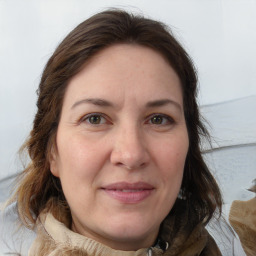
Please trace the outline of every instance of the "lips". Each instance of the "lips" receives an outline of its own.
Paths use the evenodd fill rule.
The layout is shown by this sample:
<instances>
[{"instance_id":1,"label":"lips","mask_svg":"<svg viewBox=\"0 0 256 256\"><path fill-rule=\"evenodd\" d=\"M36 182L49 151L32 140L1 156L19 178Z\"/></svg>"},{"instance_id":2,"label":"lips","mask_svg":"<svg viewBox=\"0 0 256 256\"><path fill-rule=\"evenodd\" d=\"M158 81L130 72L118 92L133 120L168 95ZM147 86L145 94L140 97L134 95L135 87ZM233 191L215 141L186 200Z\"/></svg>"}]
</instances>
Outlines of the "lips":
<instances>
[{"instance_id":1,"label":"lips","mask_svg":"<svg viewBox=\"0 0 256 256\"><path fill-rule=\"evenodd\" d=\"M106 194L112 198L117 200L122 203L129 204L133 204L138 203L143 201L151 195L155 188L151 185L147 183L143 182L131 183L123 182L119 182L121 183L116 183L105 186L102 188Z\"/></svg>"}]
</instances>

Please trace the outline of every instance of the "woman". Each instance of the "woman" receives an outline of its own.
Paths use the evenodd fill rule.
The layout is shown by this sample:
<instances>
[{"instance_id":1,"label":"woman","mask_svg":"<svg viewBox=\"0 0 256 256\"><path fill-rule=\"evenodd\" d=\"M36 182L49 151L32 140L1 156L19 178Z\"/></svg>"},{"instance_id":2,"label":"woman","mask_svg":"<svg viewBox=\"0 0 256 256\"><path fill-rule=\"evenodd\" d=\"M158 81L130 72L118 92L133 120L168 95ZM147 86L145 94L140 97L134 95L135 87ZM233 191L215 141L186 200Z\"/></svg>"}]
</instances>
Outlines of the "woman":
<instances>
[{"instance_id":1,"label":"woman","mask_svg":"<svg viewBox=\"0 0 256 256\"><path fill-rule=\"evenodd\" d=\"M197 88L197 77L191 59L165 26L158 22L118 10L108 10L92 17L80 24L63 40L47 63L42 76L38 92L37 112L34 121L34 125L25 147L32 161L23 172L13 200L17 202L17 211L23 226L34 230L36 238L30 243L28 255L206 255L221 255L216 243L204 227L212 219L214 212L221 213L222 200L218 186L203 160L200 150L200 136L207 136L207 132L201 121L196 100Z\"/></svg>"}]
</instances>

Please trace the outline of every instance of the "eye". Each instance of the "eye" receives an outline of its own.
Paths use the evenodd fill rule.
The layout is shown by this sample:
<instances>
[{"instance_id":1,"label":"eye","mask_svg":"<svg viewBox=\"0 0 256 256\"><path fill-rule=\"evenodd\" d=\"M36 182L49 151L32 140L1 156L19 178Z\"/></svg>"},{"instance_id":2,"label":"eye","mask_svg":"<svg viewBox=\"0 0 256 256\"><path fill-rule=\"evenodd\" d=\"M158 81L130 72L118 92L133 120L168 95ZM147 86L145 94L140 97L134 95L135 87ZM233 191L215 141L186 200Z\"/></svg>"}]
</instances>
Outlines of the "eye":
<instances>
[{"instance_id":1,"label":"eye","mask_svg":"<svg viewBox=\"0 0 256 256\"><path fill-rule=\"evenodd\" d=\"M174 120L169 116L161 114L156 114L152 116L151 116L149 120L149 123L153 125L170 125L174 123Z\"/></svg>"},{"instance_id":2,"label":"eye","mask_svg":"<svg viewBox=\"0 0 256 256\"><path fill-rule=\"evenodd\" d=\"M89 114L84 117L83 117L81 121L84 122L85 122L92 125L98 125L105 124L107 121L105 117L101 114L93 113L94 114Z\"/></svg>"}]
</instances>

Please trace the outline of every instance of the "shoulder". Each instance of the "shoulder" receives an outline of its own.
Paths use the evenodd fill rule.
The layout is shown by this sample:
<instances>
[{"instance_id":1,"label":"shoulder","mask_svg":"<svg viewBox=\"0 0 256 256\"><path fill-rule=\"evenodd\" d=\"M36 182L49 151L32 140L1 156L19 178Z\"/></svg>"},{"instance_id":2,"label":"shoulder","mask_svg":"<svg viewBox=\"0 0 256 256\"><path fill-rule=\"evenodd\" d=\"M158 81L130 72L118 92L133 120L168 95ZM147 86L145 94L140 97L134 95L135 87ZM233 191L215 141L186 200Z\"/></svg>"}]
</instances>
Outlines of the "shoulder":
<instances>
[{"instance_id":1,"label":"shoulder","mask_svg":"<svg viewBox=\"0 0 256 256\"><path fill-rule=\"evenodd\" d=\"M29 248L34 240L36 236L35 232L27 228L23 225L19 219L17 209L17 203L13 203L2 210L0 207L0 256L9 255L15 255L26 256Z\"/></svg>"}]
</instances>

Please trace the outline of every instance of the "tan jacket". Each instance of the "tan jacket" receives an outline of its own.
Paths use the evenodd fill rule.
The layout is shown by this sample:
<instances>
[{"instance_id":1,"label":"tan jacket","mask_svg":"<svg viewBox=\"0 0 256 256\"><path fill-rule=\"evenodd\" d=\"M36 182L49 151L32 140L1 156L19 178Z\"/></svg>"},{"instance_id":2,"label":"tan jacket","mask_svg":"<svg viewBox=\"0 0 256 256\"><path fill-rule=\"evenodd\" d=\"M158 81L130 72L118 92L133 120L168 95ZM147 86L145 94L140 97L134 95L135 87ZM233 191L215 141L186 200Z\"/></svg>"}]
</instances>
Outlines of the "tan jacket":
<instances>
[{"instance_id":1,"label":"tan jacket","mask_svg":"<svg viewBox=\"0 0 256 256\"><path fill-rule=\"evenodd\" d=\"M238 201L238 200L233 202L230 211L229 220L232 226L238 235L239 237L245 252L246 252L247 256L255 256L256 254L256 198L246 201Z\"/></svg>"}]
</instances>

